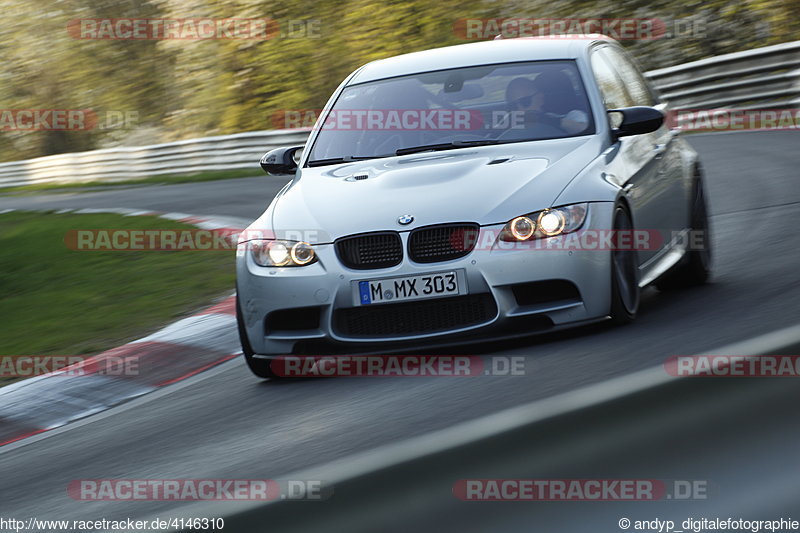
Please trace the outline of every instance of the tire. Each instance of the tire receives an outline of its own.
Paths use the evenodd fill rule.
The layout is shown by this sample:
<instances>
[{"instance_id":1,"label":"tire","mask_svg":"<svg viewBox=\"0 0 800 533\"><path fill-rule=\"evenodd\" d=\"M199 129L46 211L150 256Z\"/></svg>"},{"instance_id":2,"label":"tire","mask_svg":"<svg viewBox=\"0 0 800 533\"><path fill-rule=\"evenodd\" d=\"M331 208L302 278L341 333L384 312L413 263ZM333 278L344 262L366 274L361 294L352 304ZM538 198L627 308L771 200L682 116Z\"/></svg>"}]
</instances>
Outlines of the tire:
<instances>
[{"instance_id":1,"label":"tire","mask_svg":"<svg viewBox=\"0 0 800 533\"><path fill-rule=\"evenodd\" d=\"M611 253L611 296L610 317L613 324L622 325L632 322L637 316L640 300L640 289L638 283L638 263L636 251L632 249L622 249L616 244ZM613 219L613 226L615 234L622 231L633 231L633 225L627 209L622 205L617 205L614 210ZM614 239L615 244L622 241L619 239Z\"/></svg>"},{"instance_id":2,"label":"tire","mask_svg":"<svg viewBox=\"0 0 800 533\"><path fill-rule=\"evenodd\" d=\"M659 290L666 291L702 285L707 282L710 276L712 255L709 223L703 182L698 170L693 190L690 218L690 228L691 234L689 242L698 245L689 250L678 264L655 283Z\"/></svg>"},{"instance_id":3,"label":"tire","mask_svg":"<svg viewBox=\"0 0 800 533\"><path fill-rule=\"evenodd\" d=\"M254 356L254 352L249 342L244 324L243 315L241 309L237 290L236 301L236 318L241 347L246 362L252 373L261 378L278 378L271 368L269 360L257 359Z\"/></svg>"}]
</instances>

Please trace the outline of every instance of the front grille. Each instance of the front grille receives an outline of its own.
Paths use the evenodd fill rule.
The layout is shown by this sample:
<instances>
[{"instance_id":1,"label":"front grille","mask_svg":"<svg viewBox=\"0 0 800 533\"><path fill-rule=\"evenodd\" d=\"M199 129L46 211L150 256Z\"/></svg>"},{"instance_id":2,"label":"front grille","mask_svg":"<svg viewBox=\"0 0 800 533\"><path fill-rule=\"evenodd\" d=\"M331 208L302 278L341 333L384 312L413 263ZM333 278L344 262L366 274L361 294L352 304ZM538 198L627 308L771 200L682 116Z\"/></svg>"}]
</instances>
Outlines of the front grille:
<instances>
[{"instance_id":1,"label":"front grille","mask_svg":"<svg viewBox=\"0 0 800 533\"><path fill-rule=\"evenodd\" d=\"M341 238L336 241L335 246L340 261L347 267L359 270L385 268L397 265L402 261L402 244L399 234L395 232L378 232Z\"/></svg>"},{"instance_id":2,"label":"front grille","mask_svg":"<svg viewBox=\"0 0 800 533\"><path fill-rule=\"evenodd\" d=\"M456 259L466 256L474 248L478 238L479 228L478 224L449 224L445 225L430 226L417 229L411 232L408 243L408 251L410 259L418 263L431 263Z\"/></svg>"},{"instance_id":3,"label":"front grille","mask_svg":"<svg viewBox=\"0 0 800 533\"><path fill-rule=\"evenodd\" d=\"M334 314L334 329L343 336L356 337L385 337L415 335L445 331L486 323L497 315L497 305L489 293L462 296L446 297L438 299L389 304L380 304L353 308L337 309Z\"/></svg>"}]
</instances>

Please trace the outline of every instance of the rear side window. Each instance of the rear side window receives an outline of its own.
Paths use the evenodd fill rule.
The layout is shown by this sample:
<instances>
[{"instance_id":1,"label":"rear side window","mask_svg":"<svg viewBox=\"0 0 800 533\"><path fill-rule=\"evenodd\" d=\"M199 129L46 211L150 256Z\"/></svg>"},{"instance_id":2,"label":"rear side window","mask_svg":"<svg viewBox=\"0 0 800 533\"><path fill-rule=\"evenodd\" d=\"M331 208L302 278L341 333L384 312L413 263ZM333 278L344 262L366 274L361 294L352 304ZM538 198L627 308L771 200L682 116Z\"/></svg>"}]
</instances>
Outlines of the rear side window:
<instances>
[{"instance_id":1,"label":"rear side window","mask_svg":"<svg viewBox=\"0 0 800 533\"><path fill-rule=\"evenodd\" d=\"M620 77L617 72L601 53L601 48L592 52L591 60L591 64L594 75L603 98L604 104L607 110L624 107L629 107L633 105L632 101L624 87Z\"/></svg>"},{"instance_id":2,"label":"rear side window","mask_svg":"<svg viewBox=\"0 0 800 533\"><path fill-rule=\"evenodd\" d=\"M615 67L621 78L624 85L633 101L633 105L642 106L653 106L656 102L653 94L649 86L643 76L635 65L619 50L615 48L606 46L598 51L605 59Z\"/></svg>"}]
</instances>

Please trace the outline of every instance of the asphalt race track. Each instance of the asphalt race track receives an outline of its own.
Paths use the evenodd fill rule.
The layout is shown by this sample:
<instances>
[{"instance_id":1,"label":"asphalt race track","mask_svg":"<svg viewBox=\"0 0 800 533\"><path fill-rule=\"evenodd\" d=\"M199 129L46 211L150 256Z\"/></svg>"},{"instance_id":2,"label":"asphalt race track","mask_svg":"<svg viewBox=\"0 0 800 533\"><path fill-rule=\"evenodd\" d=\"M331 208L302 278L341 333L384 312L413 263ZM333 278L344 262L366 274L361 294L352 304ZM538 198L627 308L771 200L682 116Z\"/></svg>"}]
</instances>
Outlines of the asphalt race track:
<instances>
[{"instance_id":1,"label":"asphalt race track","mask_svg":"<svg viewBox=\"0 0 800 533\"><path fill-rule=\"evenodd\" d=\"M239 358L198 376L102 414L0 449L0 488L3 516L72 519L185 516L181 502L78 502L66 495L67 483L77 479L213 478L281 478L288 474L515 405L660 364L671 355L703 354L717 347L798 323L800 312L800 233L796 229L800 214L798 133L789 131L689 136L705 164L716 266L713 283L699 289L666 294L647 289L638 321L620 329L601 324L558 334L435 353L526 355L526 376L455 378L339 378L265 383L253 377ZM255 178L165 186L144 186L85 193L49 193L32 196L0 196L0 208L47 209L86 207L125 207L196 214L257 217L284 181L274 178Z\"/></svg>"}]
</instances>

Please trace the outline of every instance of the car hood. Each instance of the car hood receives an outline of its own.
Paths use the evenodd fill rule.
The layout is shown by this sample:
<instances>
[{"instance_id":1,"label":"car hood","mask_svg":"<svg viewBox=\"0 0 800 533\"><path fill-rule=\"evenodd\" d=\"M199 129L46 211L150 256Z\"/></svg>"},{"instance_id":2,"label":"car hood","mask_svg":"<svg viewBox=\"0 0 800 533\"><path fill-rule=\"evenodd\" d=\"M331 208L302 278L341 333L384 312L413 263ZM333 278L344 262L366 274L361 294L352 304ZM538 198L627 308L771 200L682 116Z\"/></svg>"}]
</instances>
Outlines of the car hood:
<instances>
[{"instance_id":1,"label":"car hood","mask_svg":"<svg viewBox=\"0 0 800 533\"><path fill-rule=\"evenodd\" d=\"M272 229L278 236L302 232L302 239L312 243L326 243L346 235L370 231L390 230L401 231L432 224L452 222L476 222L482 225L502 223L520 215L549 207L577 173L598 156L601 146L595 136L574 138L518 143L425 153L320 167L302 168L295 179L279 193L266 213L254 226ZM413 217L413 223L400 225L397 218L406 215Z\"/></svg>"}]
</instances>

